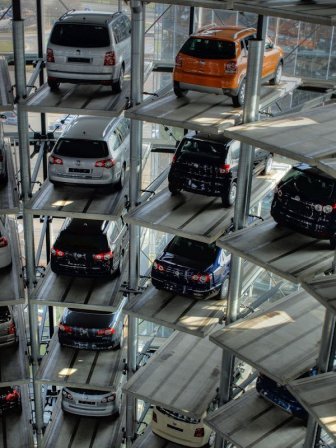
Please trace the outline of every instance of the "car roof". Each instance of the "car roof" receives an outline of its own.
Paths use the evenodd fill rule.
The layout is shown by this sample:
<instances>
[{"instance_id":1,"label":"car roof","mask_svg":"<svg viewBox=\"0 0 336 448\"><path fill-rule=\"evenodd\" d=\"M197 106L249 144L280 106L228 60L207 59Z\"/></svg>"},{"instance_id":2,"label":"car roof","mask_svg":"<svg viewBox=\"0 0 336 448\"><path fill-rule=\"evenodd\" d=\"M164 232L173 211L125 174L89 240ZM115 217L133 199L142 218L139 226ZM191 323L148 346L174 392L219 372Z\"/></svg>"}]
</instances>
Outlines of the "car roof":
<instances>
[{"instance_id":1,"label":"car roof","mask_svg":"<svg viewBox=\"0 0 336 448\"><path fill-rule=\"evenodd\" d=\"M225 26L210 25L210 26L202 28L192 35L191 37L202 37L207 38L211 37L211 38L220 40L224 39L226 40L235 41L240 39L246 36L256 32L256 28L248 28L240 26Z\"/></svg>"},{"instance_id":2,"label":"car roof","mask_svg":"<svg viewBox=\"0 0 336 448\"><path fill-rule=\"evenodd\" d=\"M115 13L100 11L93 11L79 10L77 11L73 10L67 12L61 17L58 19L57 23L91 23L104 25L105 24L121 14L121 12L115 12Z\"/></svg>"},{"instance_id":3,"label":"car roof","mask_svg":"<svg viewBox=\"0 0 336 448\"><path fill-rule=\"evenodd\" d=\"M186 138L194 139L217 143L221 143L225 145L231 142L233 140L230 138L226 137L222 135L212 134L202 132L196 133L192 131L188 133L183 137Z\"/></svg>"},{"instance_id":4,"label":"car roof","mask_svg":"<svg viewBox=\"0 0 336 448\"><path fill-rule=\"evenodd\" d=\"M318 168L305 163L300 163L293 166L292 169L301 170L299 171L305 172L309 174L312 174L316 176L322 177L333 180L335 183L336 181L336 179L328 174L322 171Z\"/></svg>"},{"instance_id":5,"label":"car roof","mask_svg":"<svg viewBox=\"0 0 336 448\"><path fill-rule=\"evenodd\" d=\"M96 220L86 220L75 218L70 220L68 224L62 232L76 233L80 233L82 235L91 235L104 234L106 230L106 221Z\"/></svg>"},{"instance_id":6,"label":"car roof","mask_svg":"<svg viewBox=\"0 0 336 448\"><path fill-rule=\"evenodd\" d=\"M66 129L61 138L77 138L97 140L104 140L114 127L123 119L121 118L113 118L112 121L110 117L96 116L91 116L81 115L74 119L69 125Z\"/></svg>"}]
</instances>

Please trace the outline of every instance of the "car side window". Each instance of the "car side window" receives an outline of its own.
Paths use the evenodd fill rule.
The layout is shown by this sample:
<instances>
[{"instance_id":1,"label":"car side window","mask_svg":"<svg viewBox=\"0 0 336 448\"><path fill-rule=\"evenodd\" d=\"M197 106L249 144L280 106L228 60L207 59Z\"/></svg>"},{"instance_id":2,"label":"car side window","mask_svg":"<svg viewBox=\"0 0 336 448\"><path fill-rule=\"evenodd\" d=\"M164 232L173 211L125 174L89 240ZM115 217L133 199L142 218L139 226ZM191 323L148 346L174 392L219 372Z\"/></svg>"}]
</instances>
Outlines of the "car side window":
<instances>
[{"instance_id":1,"label":"car side window","mask_svg":"<svg viewBox=\"0 0 336 448\"><path fill-rule=\"evenodd\" d=\"M115 129L114 132L110 135L109 140L109 146L112 151L116 151L120 145L121 144L121 140L120 137L116 131Z\"/></svg>"},{"instance_id":2,"label":"car side window","mask_svg":"<svg viewBox=\"0 0 336 448\"><path fill-rule=\"evenodd\" d=\"M268 38L265 41L265 50L268 51L272 49L273 49L274 46L272 41Z\"/></svg>"},{"instance_id":3,"label":"car side window","mask_svg":"<svg viewBox=\"0 0 336 448\"><path fill-rule=\"evenodd\" d=\"M115 39L115 42L118 43L123 40L122 29L121 24L119 20L117 20L113 23L112 27Z\"/></svg>"},{"instance_id":4,"label":"car side window","mask_svg":"<svg viewBox=\"0 0 336 448\"><path fill-rule=\"evenodd\" d=\"M246 50L247 52L249 48L249 41L256 38L256 35L254 34L247 36L241 41L241 45L243 49L243 46Z\"/></svg>"},{"instance_id":5,"label":"car side window","mask_svg":"<svg viewBox=\"0 0 336 448\"><path fill-rule=\"evenodd\" d=\"M127 16L121 16L120 19L123 25L123 39L126 39L130 37L131 29L131 23Z\"/></svg>"}]
</instances>

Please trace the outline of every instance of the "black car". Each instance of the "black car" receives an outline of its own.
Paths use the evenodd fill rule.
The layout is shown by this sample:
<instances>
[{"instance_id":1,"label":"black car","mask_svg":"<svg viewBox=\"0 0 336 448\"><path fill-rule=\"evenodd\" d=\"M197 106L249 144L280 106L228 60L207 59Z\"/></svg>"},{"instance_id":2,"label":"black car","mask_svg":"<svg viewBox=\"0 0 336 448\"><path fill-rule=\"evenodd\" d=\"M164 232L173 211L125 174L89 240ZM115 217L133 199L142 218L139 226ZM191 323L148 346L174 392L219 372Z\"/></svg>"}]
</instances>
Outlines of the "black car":
<instances>
[{"instance_id":1,"label":"black car","mask_svg":"<svg viewBox=\"0 0 336 448\"><path fill-rule=\"evenodd\" d=\"M84 277L108 277L121 272L127 244L127 227L121 217L115 221L101 221L95 220L67 219L51 250L51 270L57 274Z\"/></svg>"},{"instance_id":2,"label":"black car","mask_svg":"<svg viewBox=\"0 0 336 448\"><path fill-rule=\"evenodd\" d=\"M19 386L5 386L0 388L0 415L5 414L11 411L20 414L22 411L21 394Z\"/></svg>"},{"instance_id":3,"label":"black car","mask_svg":"<svg viewBox=\"0 0 336 448\"><path fill-rule=\"evenodd\" d=\"M222 202L225 207L230 206L234 203L236 197L238 165L240 152L240 143L225 137L201 133L197 134L191 133L185 136L179 144L173 158L168 178L168 186L170 191L174 195L183 190L209 196L217 196L222 198ZM256 149L254 160L254 174L260 173L267 174L271 171L273 158L271 153L260 149Z\"/></svg>"},{"instance_id":4,"label":"black car","mask_svg":"<svg viewBox=\"0 0 336 448\"><path fill-rule=\"evenodd\" d=\"M222 289L221 296L225 297L228 291L229 283L230 262L231 258L230 254L223 249L219 248L215 243L209 244L175 236L166 247L161 255L155 259L151 271L151 278L153 286L159 289L164 289L175 293L198 298L208 298L217 295Z\"/></svg>"},{"instance_id":5,"label":"black car","mask_svg":"<svg viewBox=\"0 0 336 448\"><path fill-rule=\"evenodd\" d=\"M302 163L293 167L283 178L277 185L271 207L271 214L273 218L277 223L290 227L299 232L306 234L315 238L330 239L330 244L332 249L336 249L336 180L318 169Z\"/></svg>"},{"instance_id":6,"label":"black car","mask_svg":"<svg viewBox=\"0 0 336 448\"><path fill-rule=\"evenodd\" d=\"M107 312L87 310L78 310L67 307L64 311L59 324L58 335L59 343L64 346L81 349L94 350L102 350L117 349L121 347L123 334L123 323L121 315L121 308L114 312Z\"/></svg>"}]
</instances>

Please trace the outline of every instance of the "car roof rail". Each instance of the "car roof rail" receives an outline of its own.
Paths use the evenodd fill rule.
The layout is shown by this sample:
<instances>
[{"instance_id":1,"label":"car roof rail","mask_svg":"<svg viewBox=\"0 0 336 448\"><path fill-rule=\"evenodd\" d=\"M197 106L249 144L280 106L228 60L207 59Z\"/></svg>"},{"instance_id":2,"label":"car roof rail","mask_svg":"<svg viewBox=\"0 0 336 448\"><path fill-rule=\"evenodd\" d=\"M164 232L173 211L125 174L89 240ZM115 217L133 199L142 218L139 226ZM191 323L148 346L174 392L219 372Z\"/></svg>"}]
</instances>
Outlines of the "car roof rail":
<instances>
[{"instance_id":1,"label":"car roof rail","mask_svg":"<svg viewBox=\"0 0 336 448\"><path fill-rule=\"evenodd\" d=\"M256 29L252 27L247 27L249 28L245 28L240 30L235 33L233 37L234 39L238 38L238 37L241 33L250 32L256 33Z\"/></svg>"},{"instance_id":2,"label":"car roof rail","mask_svg":"<svg viewBox=\"0 0 336 448\"><path fill-rule=\"evenodd\" d=\"M197 33L212 29L220 28L220 26L215 23L211 23L211 24L206 25L198 29L195 33Z\"/></svg>"},{"instance_id":3,"label":"car roof rail","mask_svg":"<svg viewBox=\"0 0 336 448\"><path fill-rule=\"evenodd\" d=\"M64 19L66 16L75 11L77 10L73 9L70 9L72 10L67 10L58 20L60 21Z\"/></svg>"},{"instance_id":4,"label":"car roof rail","mask_svg":"<svg viewBox=\"0 0 336 448\"><path fill-rule=\"evenodd\" d=\"M122 14L124 13L122 11L118 11L113 13L112 13L110 17L107 20L106 18L106 23L110 23L113 19Z\"/></svg>"}]
</instances>

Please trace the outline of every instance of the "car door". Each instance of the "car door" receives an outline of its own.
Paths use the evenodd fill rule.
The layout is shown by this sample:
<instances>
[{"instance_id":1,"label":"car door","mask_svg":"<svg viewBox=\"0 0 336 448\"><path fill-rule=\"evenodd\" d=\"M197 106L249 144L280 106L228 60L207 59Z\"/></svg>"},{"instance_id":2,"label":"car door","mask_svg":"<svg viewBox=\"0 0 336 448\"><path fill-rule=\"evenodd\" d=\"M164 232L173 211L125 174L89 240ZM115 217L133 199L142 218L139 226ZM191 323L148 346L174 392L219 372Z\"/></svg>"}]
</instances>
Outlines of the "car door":
<instances>
[{"instance_id":1,"label":"car door","mask_svg":"<svg viewBox=\"0 0 336 448\"><path fill-rule=\"evenodd\" d=\"M230 143L228 154L228 160L225 162L230 165L230 170L232 174L232 179L235 180L237 179L238 168L240 153L240 142L235 140Z\"/></svg>"}]
</instances>

